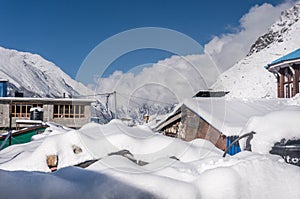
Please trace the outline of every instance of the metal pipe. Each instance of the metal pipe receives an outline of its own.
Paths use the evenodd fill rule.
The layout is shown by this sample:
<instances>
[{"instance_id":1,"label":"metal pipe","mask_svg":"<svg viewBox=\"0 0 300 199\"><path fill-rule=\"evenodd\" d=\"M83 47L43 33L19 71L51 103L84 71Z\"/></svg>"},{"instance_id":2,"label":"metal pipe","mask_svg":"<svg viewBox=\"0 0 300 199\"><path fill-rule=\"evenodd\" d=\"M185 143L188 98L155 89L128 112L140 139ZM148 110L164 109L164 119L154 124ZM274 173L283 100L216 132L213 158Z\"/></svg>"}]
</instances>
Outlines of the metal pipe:
<instances>
[{"instance_id":1,"label":"metal pipe","mask_svg":"<svg viewBox=\"0 0 300 199\"><path fill-rule=\"evenodd\" d=\"M232 142L226 149L223 155L223 157L225 157L227 153L233 145L241 139L246 137L251 136L253 137L254 133L255 135L256 133L252 131L253 132L247 133L239 137Z\"/></svg>"}]
</instances>

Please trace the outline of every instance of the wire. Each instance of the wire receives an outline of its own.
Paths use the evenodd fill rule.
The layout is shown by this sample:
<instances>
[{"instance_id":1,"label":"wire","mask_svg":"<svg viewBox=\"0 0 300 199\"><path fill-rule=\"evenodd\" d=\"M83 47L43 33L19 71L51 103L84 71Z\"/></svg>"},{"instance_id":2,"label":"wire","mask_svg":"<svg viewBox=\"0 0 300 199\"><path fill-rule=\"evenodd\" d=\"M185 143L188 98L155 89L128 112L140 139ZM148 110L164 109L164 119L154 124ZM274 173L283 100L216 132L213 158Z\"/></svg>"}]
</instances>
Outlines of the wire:
<instances>
[{"instance_id":1,"label":"wire","mask_svg":"<svg viewBox=\"0 0 300 199\"><path fill-rule=\"evenodd\" d=\"M157 100L150 99L148 98L144 98L132 95L128 95L123 93L117 92L117 94L122 95L120 94L127 96L128 96L129 100L131 98L135 98L145 100L159 103L164 104L173 105L175 104L170 103Z\"/></svg>"},{"instance_id":2,"label":"wire","mask_svg":"<svg viewBox=\"0 0 300 199\"><path fill-rule=\"evenodd\" d=\"M113 93L115 92L112 92L108 93L98 93L91 95L83 95L71 96L74 98L87 97L102 96L107 96L115 94Z\"/></svg>"},{"instance_id":3,"label":"wire","mask_svg":"<svg viewBox=\"0 0 300 199\"><path fill-rule=\"evenodd\" d=\"M141 107L143 105L133 100L131 100L131 102ZM131 99L129 97L119 93L118 92L119 96L120 96L127 99ZM132 105L132 107L133 107L133 106Z\"/></svg>"},{"instance_id":4,"label":"wire","mask_svg":"<svg viewBox=\"0 0 300 199\"><path fill-rule=\"evenodd\" d=\"M155 102L163 104L173 105L173 103L170 103L162 101L146 98L141 97L133 95L128 95L124 93L116 92L111 92L109 93L98 93L91 95L83 95L73 96L74 98L87 97L102 96L106 96L104 97L111 95L116 94L114 93L121 95L122 97L122 94L124 98L126 95L128 99L134 98L143 100ZM137 104L140 105L141 107L141 104Z\"/></svg>"}]
</instances>

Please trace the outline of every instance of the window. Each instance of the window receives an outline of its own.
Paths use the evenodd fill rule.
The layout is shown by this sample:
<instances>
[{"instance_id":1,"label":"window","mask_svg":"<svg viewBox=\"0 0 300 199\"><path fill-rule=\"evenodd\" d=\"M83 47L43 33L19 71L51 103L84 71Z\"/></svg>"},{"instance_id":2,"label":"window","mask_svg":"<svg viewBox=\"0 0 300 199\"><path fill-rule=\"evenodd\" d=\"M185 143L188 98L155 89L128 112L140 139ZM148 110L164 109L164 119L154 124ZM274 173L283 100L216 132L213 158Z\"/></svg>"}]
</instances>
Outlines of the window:
<instances>
[{"instance_id":1,"label":"window","mask_svg":"<svg viewBox=\"0 0 300 199\"><path fill-rule=\"evenodd\" d=\"M53 119L54 118L84 118L85 116L85 106L83 105L74 105L66 104L64 105L54 105Z\"/></svg>"},{"instance_id":2,"label":"window","mask_svg":"<svg viewBox=\"0 0 300 199\"><path fill-rule=\"evenodd\" d=\"M37 104L21 103L16 104L18 103L14 104L12 104L12 117L27 118L31 117L30 116L30 109L33 107L39 107L43 108L43 104Z\"/></svg>"}]
</instances>

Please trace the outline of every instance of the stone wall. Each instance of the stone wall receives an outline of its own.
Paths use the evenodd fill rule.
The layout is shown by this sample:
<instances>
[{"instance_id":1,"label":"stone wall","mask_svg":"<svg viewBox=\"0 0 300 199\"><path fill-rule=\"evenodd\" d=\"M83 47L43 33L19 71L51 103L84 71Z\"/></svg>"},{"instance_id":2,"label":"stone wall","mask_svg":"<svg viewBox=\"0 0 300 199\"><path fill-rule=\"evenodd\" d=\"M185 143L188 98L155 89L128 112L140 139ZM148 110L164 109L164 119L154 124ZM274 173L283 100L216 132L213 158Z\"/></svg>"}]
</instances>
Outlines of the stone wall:
<instances>
[{"instance_id":1,"label":"stone wall","mask_svg":"<svg viewBox=\"0 0 300 199\"><path fill-rule=\"evenodd\" d=\"M178 133L180 138L184 140L189 141L199 138L207 140L211 142L215 145L222 150L226 150L226 136L224 135L196 114L193 112L188 108L184 106L183 108L182 106L182 117L181 121L182 125L182 132Z\"/></svg>"}]
</instances>

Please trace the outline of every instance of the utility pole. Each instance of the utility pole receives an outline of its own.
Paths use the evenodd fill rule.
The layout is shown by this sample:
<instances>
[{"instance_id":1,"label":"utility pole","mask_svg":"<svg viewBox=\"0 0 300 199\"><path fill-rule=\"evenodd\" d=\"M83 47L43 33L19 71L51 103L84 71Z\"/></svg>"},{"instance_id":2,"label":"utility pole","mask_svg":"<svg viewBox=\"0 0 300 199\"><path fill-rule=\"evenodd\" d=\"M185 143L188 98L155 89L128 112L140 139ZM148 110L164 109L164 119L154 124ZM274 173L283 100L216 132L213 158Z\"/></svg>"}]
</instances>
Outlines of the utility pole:
<instances>
[{"instance_id":1,"label":"utility pole","mask_svg":"<svg viewBox=\"0 0 300 199\"><path fill-rule=\"evenodd\" d=\"M115 113L115 118L113 119L115 119L119 118L117 116L117 97L116 93L117 95L116 91L113 92L114 96L114 99L115 103L114 101Z\"/></svg>"},{"instance_id":2,"label":"utility pole","mask_svg":"<svg viewBox=\"0 0 300 199\"><path fill-rule=\"evenodd\" d=\"M109 101L109 98L111 94L107 94L106 97L106 106L107 112L109 109L108 105Z\"/></svg>"},{"instance_id":3,"label":"utility pole","mask_svg":"<svg viewBox=\"0 0 300 199\"><path fill-rule=\"evenodd\" d=\"M11 132L12 130L12 100L10 101L9 110L9 131ZM12 132L11 134L10 132L9 139L9 147L12 143Z\"/></svg>"}]
</instances>

